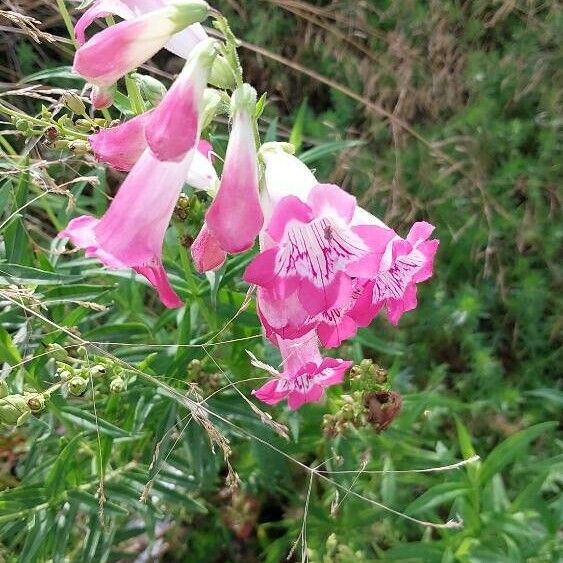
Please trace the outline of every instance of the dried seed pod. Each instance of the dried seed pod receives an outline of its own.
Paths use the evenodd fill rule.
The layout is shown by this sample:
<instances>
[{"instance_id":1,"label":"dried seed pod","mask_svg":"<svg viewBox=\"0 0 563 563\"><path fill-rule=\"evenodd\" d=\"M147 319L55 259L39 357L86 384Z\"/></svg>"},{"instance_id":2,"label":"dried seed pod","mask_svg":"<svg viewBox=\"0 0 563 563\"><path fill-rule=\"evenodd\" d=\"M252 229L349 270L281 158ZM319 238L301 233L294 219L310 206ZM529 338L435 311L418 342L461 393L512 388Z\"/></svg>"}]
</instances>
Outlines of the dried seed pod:
<instances>
[{"instance_id":1,"label":"dried seed pod","mask_svg":"<svg viewBox=\"0 0 563 563\"><path fill-rule=\"evenodd\" d=\"M368 412L368 421L372 423L377 433L385 431L400 412L402 405L402 398L399 393L392 391L377 392L367 393L365 397L365 406Z\"/></svg>"}]
</instances>

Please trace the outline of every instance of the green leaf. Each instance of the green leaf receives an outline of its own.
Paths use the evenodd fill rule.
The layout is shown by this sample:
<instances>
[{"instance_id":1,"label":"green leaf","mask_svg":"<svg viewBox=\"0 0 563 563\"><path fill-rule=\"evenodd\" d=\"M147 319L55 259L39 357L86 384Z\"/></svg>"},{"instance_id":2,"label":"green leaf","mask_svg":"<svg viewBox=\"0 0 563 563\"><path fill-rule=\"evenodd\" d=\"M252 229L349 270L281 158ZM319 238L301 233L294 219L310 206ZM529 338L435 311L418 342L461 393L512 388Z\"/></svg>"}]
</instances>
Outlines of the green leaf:
<instances>
[{"instance_id":1,"label":"green leaf","mask_svg":"<svg viewBox=\"0 0 563 563\"><path fill-rule=\"evenodd\" d=\"M61 417L68 422L80 428L94 432L100 431L100 434L104 434L114 438L129 438L136 439L140 437L139 435L133 435L125 431L111 423L99 417L96 418L93 413L72 407L66 407L61 413Z\"/></svg>"},{"instance_id":2,"label":"green leaf","mask_svg":"<svg viewBox=\"0 0 563 563\"><path fill-rule=\"evenodd\" d=\"M363 145L364 141L354 140L344 140L342 141L336 141L323 144L308 150L299 155L300 160L306 164L310 164L317 161L346 149Z\"/></svg>"},{"instance_id":3,"label":"green leaf","mask_svg":"<svg viewBox=\"0 0 563 563\"><path fill-rule=\"evenodd\" d=\"M294 144L296 154L302 146L303 131L307 109L307 98L301 104L297 113L290 135L289 139L289 143Z\"/></svg>"},{"instance_id":4,"label":"green leaf","mask_svg":"<svg viewBox=\"0 0 563 563\"><path fill-rule=\"evenodd\" d=\"M467 486L455 481L453 482L448 482L436 485L428 490L406 507L405 512L411 515L425 511L453 500L458 496L467 494L469 490Z\"/></svg>"},{"instance_id":5,"label":"green leaf","mask_svg":"<svg viewBox=\"0 0 563 563\"><path fill-rule=\"evenodd\" d=\"M7 331L2 327L0 327L0 363L5 362L11 365L19 364L22 360L21 356L17 348L13 342L11 337Z\"/></svg>"},{"instance_id":6,"label":"green leaf","mask_svg":"<svg viewBox=\"0 0 563 563\"><path fill-rule=\"evenodd\" d=\"M481 485L485 484L496 474L500 472L527 448L530 442L539 437L548 433L555 428L559 424L556 422L545 422L533 426L514 434L493 449L482 464L480 475L480 481Z\"/></svg>"}]
</instances>

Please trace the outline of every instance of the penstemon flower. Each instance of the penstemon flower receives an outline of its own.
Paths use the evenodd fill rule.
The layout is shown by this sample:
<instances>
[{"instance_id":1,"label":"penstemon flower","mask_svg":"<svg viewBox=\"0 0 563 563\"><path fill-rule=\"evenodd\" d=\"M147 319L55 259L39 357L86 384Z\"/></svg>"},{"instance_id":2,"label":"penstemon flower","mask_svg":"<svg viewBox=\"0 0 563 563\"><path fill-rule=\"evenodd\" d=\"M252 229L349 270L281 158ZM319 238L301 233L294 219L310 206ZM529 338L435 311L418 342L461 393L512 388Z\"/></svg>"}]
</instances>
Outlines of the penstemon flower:
<instances>
[{"instance_id":1,"label":"penstemon flower","mask_svg":"<svg viewBox=\"0 0 563 563\"><path fill-rule=\"evenodd\" d=\"M76 38L80 46L86 42L85 31L97 19L112 15L116 15L125 20L129 20L165 7L173 2L166 0L95 0L78 20L74 29ZM173 35L164 46L170 51L179 56L186 58L197 43L207 38L207 35L200 23L195 23Z\"/></svg>"},{"instance_id":2,"label":"penstemon flower","mask_svg":"<svg viewBox=\"0 0 563 563\"><path fill-rule=\"evenodd\" d=\"M218 192L206 214L206 226L224 252L239 253L251 248L263 224L263 214L260 202L258 187L258 170L254 128L254 115L256 103L256 91L245 83L233 93L231 104L232 130L230 135Z\"/></svg>"},{"instance_id":3,"label":"penstemon flower","mask_svg":"<svg viewBox=\"0 0 563 563\"><path fill-rule=\"evenodd\" d=\"M317 340L314 333L310 333L300 338L288 341L278 337L277 341L282 356L283 370L282 374L260 362L252 361L256 367L265 368L273 377L265 384L251 393L268 405L273 405L287 398L289 407L294 410L299 408L306 403L320 401L323 397L325 388L342 382L348 369L352 366L353 362L330 358L325 358L321 356Z\"/></svg>"},{"instance_id":4,"label":"penstemon flower","mask_svg":"<svg viewBox=\"0 0 563 563\"><path fill-rule=\"evenodd\" d=\"M164 47L173 35L189 26L206 18L209 13L209 5L202 0L167 2L163 7L126 20L102 30L87 41L76 51L73 69L88 81L103 90L109 89L117 80L143 63ZM77 36L83 40L83 25L77 28ZM82 24L86 25L92 14ZM100 13L109 13L109 9Z\"/></svg>"},{"instance_id":5,"label":"penstemon flower","mask_svg":"<svg viewBox=\"0 0 563 563\"><path fill-rule=\"evenodd\" d=\"M266 193L264 199L269 219L261 235L261 251L248 266L244 275L245 280L258 286L258 309L267 335L277 334L285 338L296 338L314 328L324 346L334 347L354 335L359 327L368 326L383 306L387 306L389 321L396 325L402 313L416 307L416 284L432 276L432 263L439 241L426 241L434 227L426 223L416 223L406 240L401 239L393 230L357 205L355 198L334 185L316 183L311 172L294 157L273 146L266 146L261 154L265 162ZM283 169L290 172L282 176Z\"/></svg>"},{"instance_id":6,"label":"penstemon flower","mask_svg":"<svg viewBox=\"0 0 563 563\"><path fill-rule=\"evenodd\" d=\"M171 286L161 261L163 240L175 206L193 158L193 153L189 152L181 162L161 162L147 149L133 168L120 188L107 211L101 219L86 215L73 219L59 236L70 239L73 244L85 250L87 256L98 258L109 269L122 269L131 268L143 276L155 287L163 304L171 309L183 305Z\"/></svg>"}]
</instances>

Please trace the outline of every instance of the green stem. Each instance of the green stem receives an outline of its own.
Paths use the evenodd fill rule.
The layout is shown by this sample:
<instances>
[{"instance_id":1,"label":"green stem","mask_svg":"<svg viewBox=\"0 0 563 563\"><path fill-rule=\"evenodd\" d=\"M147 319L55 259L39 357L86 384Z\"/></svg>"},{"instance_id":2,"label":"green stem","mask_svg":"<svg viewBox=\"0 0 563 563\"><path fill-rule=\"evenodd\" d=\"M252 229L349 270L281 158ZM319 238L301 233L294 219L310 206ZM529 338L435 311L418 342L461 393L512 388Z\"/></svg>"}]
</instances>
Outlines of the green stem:
<instances>
[{"instance_id":1,"label":"green stem","mask_svg":"<svg viewBox=\"0 0 563 563\"><path fill-rule=\"evenodd\" d=\"M74 33L74 27L69 13L63 0L56 0L59 11L67 29L70 38L76 50L79 46L76 40Z\"/></svg>"},{"instance_id":2,"label":"green stem","mask_svg":"<svg viewBox=\"0 0 563 563\"><path fill-rule=\"evenodd\" d=\"M137 82L128 76L125 77L125 81L128 97L131 103L131 107L136 115L143 113L145 109L144 104Z\"/></svg>"}]
</instances>

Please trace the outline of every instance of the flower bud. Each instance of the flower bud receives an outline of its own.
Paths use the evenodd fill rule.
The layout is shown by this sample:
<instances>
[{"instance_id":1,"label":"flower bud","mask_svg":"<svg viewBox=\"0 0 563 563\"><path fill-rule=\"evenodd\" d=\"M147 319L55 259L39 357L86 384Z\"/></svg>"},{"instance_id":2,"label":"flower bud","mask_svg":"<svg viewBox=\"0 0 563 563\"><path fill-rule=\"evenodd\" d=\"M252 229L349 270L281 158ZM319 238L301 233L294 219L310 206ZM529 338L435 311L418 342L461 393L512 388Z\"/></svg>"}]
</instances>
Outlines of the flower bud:
<instances>
[{"instance_id":1,"label":"flower bud","mask_svg":"<svg viewBox=\"0 0 563 563\"><path fill-rule=\"evenodd\" d=\"M31 411L35 413L42 411L45 407L45 398L43 394L37 393L27 393L23 396L27 399L27 404Z\"/></svg>"},{"instance_id":2,"label":"flower bud","mask_svg":"<svg viewBox=\"0 0 563 563\"><path fill-rule=\"evenodd\" d=\"M63 362L67 361L69 357L68 352L60 345L56 343L47 345L47 351L50 355L53 358L58 361Z\"/></svg>"},{"instance_id":3,"label":"flower bud","mask_svg":"<svg viewBox=\"0 0 563 563\"><path fill-rule=\"evenodd\" d=\"M110 383L110 392L113 393L118 394L124 391L126 387L124 380L120 377L115 377Z\"/></svg>"},{"instance_id":4,"label":"flower bud","mask_svg":"<svg viewBox=\"0 0 563 563\"><path fill-rule=\"evenodd\" d=\"M86 347L82 346L79 346L76 350L77 355L81 358L85 358L87 356L87 352Z\"/></svg>"},{"instance_id":5,"label":"flower bud","mask_svg":"<svg viewBox=\"0 0 563 563\"><path fill-rule=\"evenodd\" d=\"M203 130L209 126L218 112L221 104L221 96L219 92L211 88L206 88L203 95L203 100L201 118L202 125L201 126Z\"/></svg>"},{"instance_id":6,"label":"flower bud","mask_svg":"<svg viewBox=\"0 0 563 563\"><path fill-rule=\"evenodd\" d=\"M0 380L0 399L2 399L9 395L9 391L8 386L5 380L1 379L3 380Z\"/></svg>"},{"instance_id":7,"label":"flower bud","mask_svg":"<svg viewBox=\"0 0 563 563\"><path fill-rule=\"evenodd\" d=\"M79 96L72 92L65 92L62 97L63 104L72 112L83 116L86 112L86 108L84 103Z\"/></svg>"},{"instance_id":8,"label":"flower bud","mask_svg":"<svg viewBox=\"0 0 563 563\"><path fill-rule=\"evenodd\" d=\"M210 9L209 5L203 0L176 0L171 3L174 9L174 15L170 18L177 26L177 32L196 22L201 22L208 16Z\"/></svg>"},{"instance_id":9,"label":"flower bud","mask_svg":"<svg viewBox=\"0 0 563 563\"><path fill-rule=\"evenodd\" d=\"M78 376L74 376L76 377L71 378L68 383L68 387L69 393L75 396L79 396L83 394L87 389L88 381L82 377Z\"/></svg>"},{"instance_id":10,"label":"flower bud","mask_svg":"<svg viewBox=\"0 0 563 563\"><path fill-rule=\"evenodd\" d=\"M236 87L236 78L233 70L227 59L223 56L217 56L213 64L209 78L209 83L218 88L226 90L234 90Z\"/></svg>"},{"instance_id":11,"label":"flower bud","mask_svg":"<svg viewBox=\"0 0 563 563\"><path fill-rule=\"evenodd\" d=\"M28 418L31 413L31 410L26 399L23 395L17 394L15 395L10 395L0 399L0 423L11 425L20 426Z\"/></svg>"},{"instance_id":12,"label":"flower bud","mask_svg":"<svg viewBox=\"0 0 563 563\"><path fill-rule=\"evenodd\" d=\"M90 376L93 377L100 375L104 375L106 374L108 370L105 366L100 364L96 364L90 368Z\"/></svg>"},{"instance_id":13,"label":"flower bud","mask_svg":"<svg viewBox=\"0 0 563 563\"><path fill-rule=\"evenodd\" d=\"M139 74L134 72L131 76L138 86L143 99L147 101L152 106L156 106L163 98L167 91L166 87L158 80L152 76Z\"/></svg>"},{"instance_id":14,"label":"flower bud","mask_svg":"<svg viewBox=\"0 0 563 563\"><path fill-rule=\"evenodd\" d=\"M69 148L74 154L78 156L83 155L89 153L91 149L90 145L87 141L81 140L75 140L70 143Z\"/></svg>"}]
</instances>

